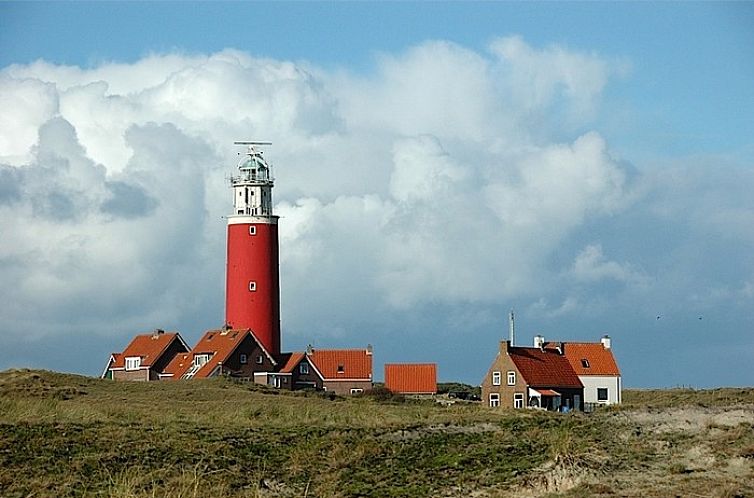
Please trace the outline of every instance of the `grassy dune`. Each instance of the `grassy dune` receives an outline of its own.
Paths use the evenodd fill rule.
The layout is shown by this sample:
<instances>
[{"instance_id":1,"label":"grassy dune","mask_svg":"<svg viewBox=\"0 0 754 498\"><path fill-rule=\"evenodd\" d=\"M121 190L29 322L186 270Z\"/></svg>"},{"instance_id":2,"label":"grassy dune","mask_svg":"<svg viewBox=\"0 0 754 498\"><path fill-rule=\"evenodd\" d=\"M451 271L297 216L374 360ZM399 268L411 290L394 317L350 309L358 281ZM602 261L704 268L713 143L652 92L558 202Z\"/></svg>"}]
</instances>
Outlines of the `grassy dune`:
<instances>
[{"instance_id":1,"label":"grassy dune","mask_svg":"<svg viewBox=\"0 0 754 498\"><path fill-rule=\"evenodd\" d=\"M754 496L754 389L637 391L625 392L625 406L591 414L554 414L526 411L493 411L472 403L443 406L432 402L382 401L366 396L354 399L330 398L316 394L286 393L224 380L152 383L120 383L40 371L11 371L0 373L0 496L214 497L447 496Z\"/></svg>"}]
</instances>

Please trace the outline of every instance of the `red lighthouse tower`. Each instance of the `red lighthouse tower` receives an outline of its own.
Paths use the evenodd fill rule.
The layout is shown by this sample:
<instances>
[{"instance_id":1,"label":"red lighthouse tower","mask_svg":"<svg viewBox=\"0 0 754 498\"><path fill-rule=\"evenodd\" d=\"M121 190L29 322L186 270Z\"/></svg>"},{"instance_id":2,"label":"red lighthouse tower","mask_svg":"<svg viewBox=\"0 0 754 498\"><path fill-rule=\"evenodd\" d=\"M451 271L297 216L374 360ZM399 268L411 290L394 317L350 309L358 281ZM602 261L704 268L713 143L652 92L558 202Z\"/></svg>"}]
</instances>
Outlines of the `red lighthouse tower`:
<instances>
[{"instance_id":1,"label":"red lighthouse tower","mask_svg":"<svg viewBox=\"0 0 754 498\"><path fill-rule=\"evenodd\" d=\"M270 166L264 159L259 146L271 144L267 142L235 142L236 145L244 145L248 148L238 166L239 174L230 178L234 198L232 214L228 216L226 295L226 324L233 328L249 328L271 354L277 356L280 352L280 293L279 286L278 217L272 213L272 196L273 178Z\"/></svg>"}]
</instances>

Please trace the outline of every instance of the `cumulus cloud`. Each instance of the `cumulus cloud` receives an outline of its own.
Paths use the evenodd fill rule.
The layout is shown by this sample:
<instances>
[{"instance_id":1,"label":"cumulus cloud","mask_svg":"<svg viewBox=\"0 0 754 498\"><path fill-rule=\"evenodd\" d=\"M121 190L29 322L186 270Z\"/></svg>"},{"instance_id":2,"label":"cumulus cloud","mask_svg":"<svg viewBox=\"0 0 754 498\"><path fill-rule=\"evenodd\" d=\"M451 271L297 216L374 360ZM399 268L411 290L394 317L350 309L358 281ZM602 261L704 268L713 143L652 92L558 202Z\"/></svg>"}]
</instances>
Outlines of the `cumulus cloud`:
<instances>
[{"instance_id":1,"label":"cumulus cloud","mask_svg":"<svg viewBox=\"0 0 754 498\"><path fill-rule=\"evenodd\" d=\"M586 246L577 256L571 270L573 277L582 282L597 282L602 280L609 279L628 284L633 283L640 284L646 282L647 277L630 265L607 260L604 255L600 244Z\"/></svg>"},{"instance_id":2,"label":"cumulus cloud","mask_svg":"<svg viewBox=\"0 0 754 498\"><path fill-rule=\"evenodd\" d=\"M598 131L588 131L615 67L601 56L556 46L537 48L517 36L494 40L485 52L442 41L429 41L399 53L379 55L369 75L261 58L231 49L208 55L154 54L130 64L107 63L89 69L39 62L0 69L0 226L5 242L0 248L0 277L6 285L0 309L3 342L22 337L33 327L37 336L57 336L75 331L128 338L133 332L157 326L178 326L190 339L204 328L222 323L224 220L231 203L225 179L237 161L233 139L266 139L275 143L268 153L276 169L276 206L280 219L283 326L288 338L345 337L361 344L361 331L385 328L393 315L410 316L412 309L430 310L452 327L469 323L512 300L546 316L569 316L590 305L588 296L570 293L571 280L584 287L609 280L627 285L650 282L658 266L637 251L607 258L600 240L620 236L609 228L613 220L641 223L682 217L683 205L673 202L671 177L634 176ZM739 241L752 215L751 203L729 206L727 234ZM698 218L705 234L721 221L699 210ZM648 203L637 209L638 190ZM562 302L549 312L548 302ZM427 330L414 332L427 339Z\"/></svg>"}]
</instances>

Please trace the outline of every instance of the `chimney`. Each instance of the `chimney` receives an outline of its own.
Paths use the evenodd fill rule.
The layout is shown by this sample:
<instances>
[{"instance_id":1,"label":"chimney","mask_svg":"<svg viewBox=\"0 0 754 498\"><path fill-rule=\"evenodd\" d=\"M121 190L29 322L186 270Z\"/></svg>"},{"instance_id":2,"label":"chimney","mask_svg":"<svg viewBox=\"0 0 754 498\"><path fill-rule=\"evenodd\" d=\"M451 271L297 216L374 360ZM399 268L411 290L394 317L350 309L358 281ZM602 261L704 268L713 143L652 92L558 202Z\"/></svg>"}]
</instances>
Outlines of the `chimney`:
<instances>
[{"instance_id":1,"label":"chimney","mask_svg":"<svg viewBox=\"0 0 754 498\"><path fill-rule=\"evenodd\" d=\"M559 342L557 349L560 355L564 355L565 349L565 343L561 341L562 342Z\"/></svg>"},{"instance_id":2,"label":"chimney","mask_svg":"<svg viewBox=\"0 0 754 498\"><path fill-rule=\"evenodd\" d=\"M154 330L153 335L152 337L156 339L157 338L161 335L165 333L166 332L162 329L158 328Z\"/></svg>"},{"instance_id":3,"label":"chimney","mask_svg":"<svg viewBox=\"0 0 754 498\"><path fill-rule=\"evenodd\" d=\"M540 335L536 335L534 338L534 347L537 348L542 349L544 345L545 341L545 340L544 336Z\"/></svg>"},{"instance_id":4,"label":"chimney","mask_svg":"<svg viewBox=\"0 0 754 498\"><path fill-rule=\"evenodd\" d=\"M515 346L515 327L514 312L515 311L511 310L509 316L509 333L510 337L509 338L511 346Z\"/></svg>"},{"instance_id":5,"label":"chimney","mask_svg":"<svg viewBox=\"0 0 754 498\"><path fill-rule=\"evenodd\" d=\"M311 356L313 353L314 349L312 345L310 343L307 347L306 351L306 355L309 356Z\"/></svg>"},{"instance_id":6,"label":"chimney","mask_svg":"<svg viewBox=\"0 0 754 498\"><path fill-rule=\"evenodd\" d=\"M510 350L510 345L511 347L510 341L506 340L502 341L501 340L500 347L502 349L499 349L507 355Z\"/></svg>"},{"instance_id":7,"label":"chimney","mask_svg":"<svg viewBox=\"0 0 754 498\"><path fill-rule=\"evenodd\" d=\"M368 344L366 350L368 355L371 355L373 352L373 348L372 344Z\"/></svg>"},{"instance_id":8,"label":"chimney","mask_svg":"<svg viewBox=\"0 0 754 498\"><path fill-rule=\"evenodd\" d=\"M605 350L606 349L611 349L611 339L608 335L604 335L601 339L601 342Z\"/></svg>"}]
</instances>

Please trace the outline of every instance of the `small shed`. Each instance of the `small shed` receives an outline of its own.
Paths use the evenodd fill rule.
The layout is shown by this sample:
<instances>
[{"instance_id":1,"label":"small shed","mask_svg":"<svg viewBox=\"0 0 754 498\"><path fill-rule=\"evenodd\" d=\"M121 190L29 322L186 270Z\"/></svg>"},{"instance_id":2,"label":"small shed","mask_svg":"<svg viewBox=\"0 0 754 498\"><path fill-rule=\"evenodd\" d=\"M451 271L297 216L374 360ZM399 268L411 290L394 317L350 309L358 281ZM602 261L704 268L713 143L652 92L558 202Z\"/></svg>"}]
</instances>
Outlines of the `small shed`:
<instances>
[{"instance_id":1,"label":"small shed","mask_svg":"<svg viewBox=\"0 0 754 498\"><path fill-rule=\"evenodd\" d=\"M385 372L385 385L387 389L396 394L415 395L433 395L437 393L437 365L434 363L416 363L410 364L407 363L403 364L385 364L384 368Z\"/></svg>"}]
</instances>

